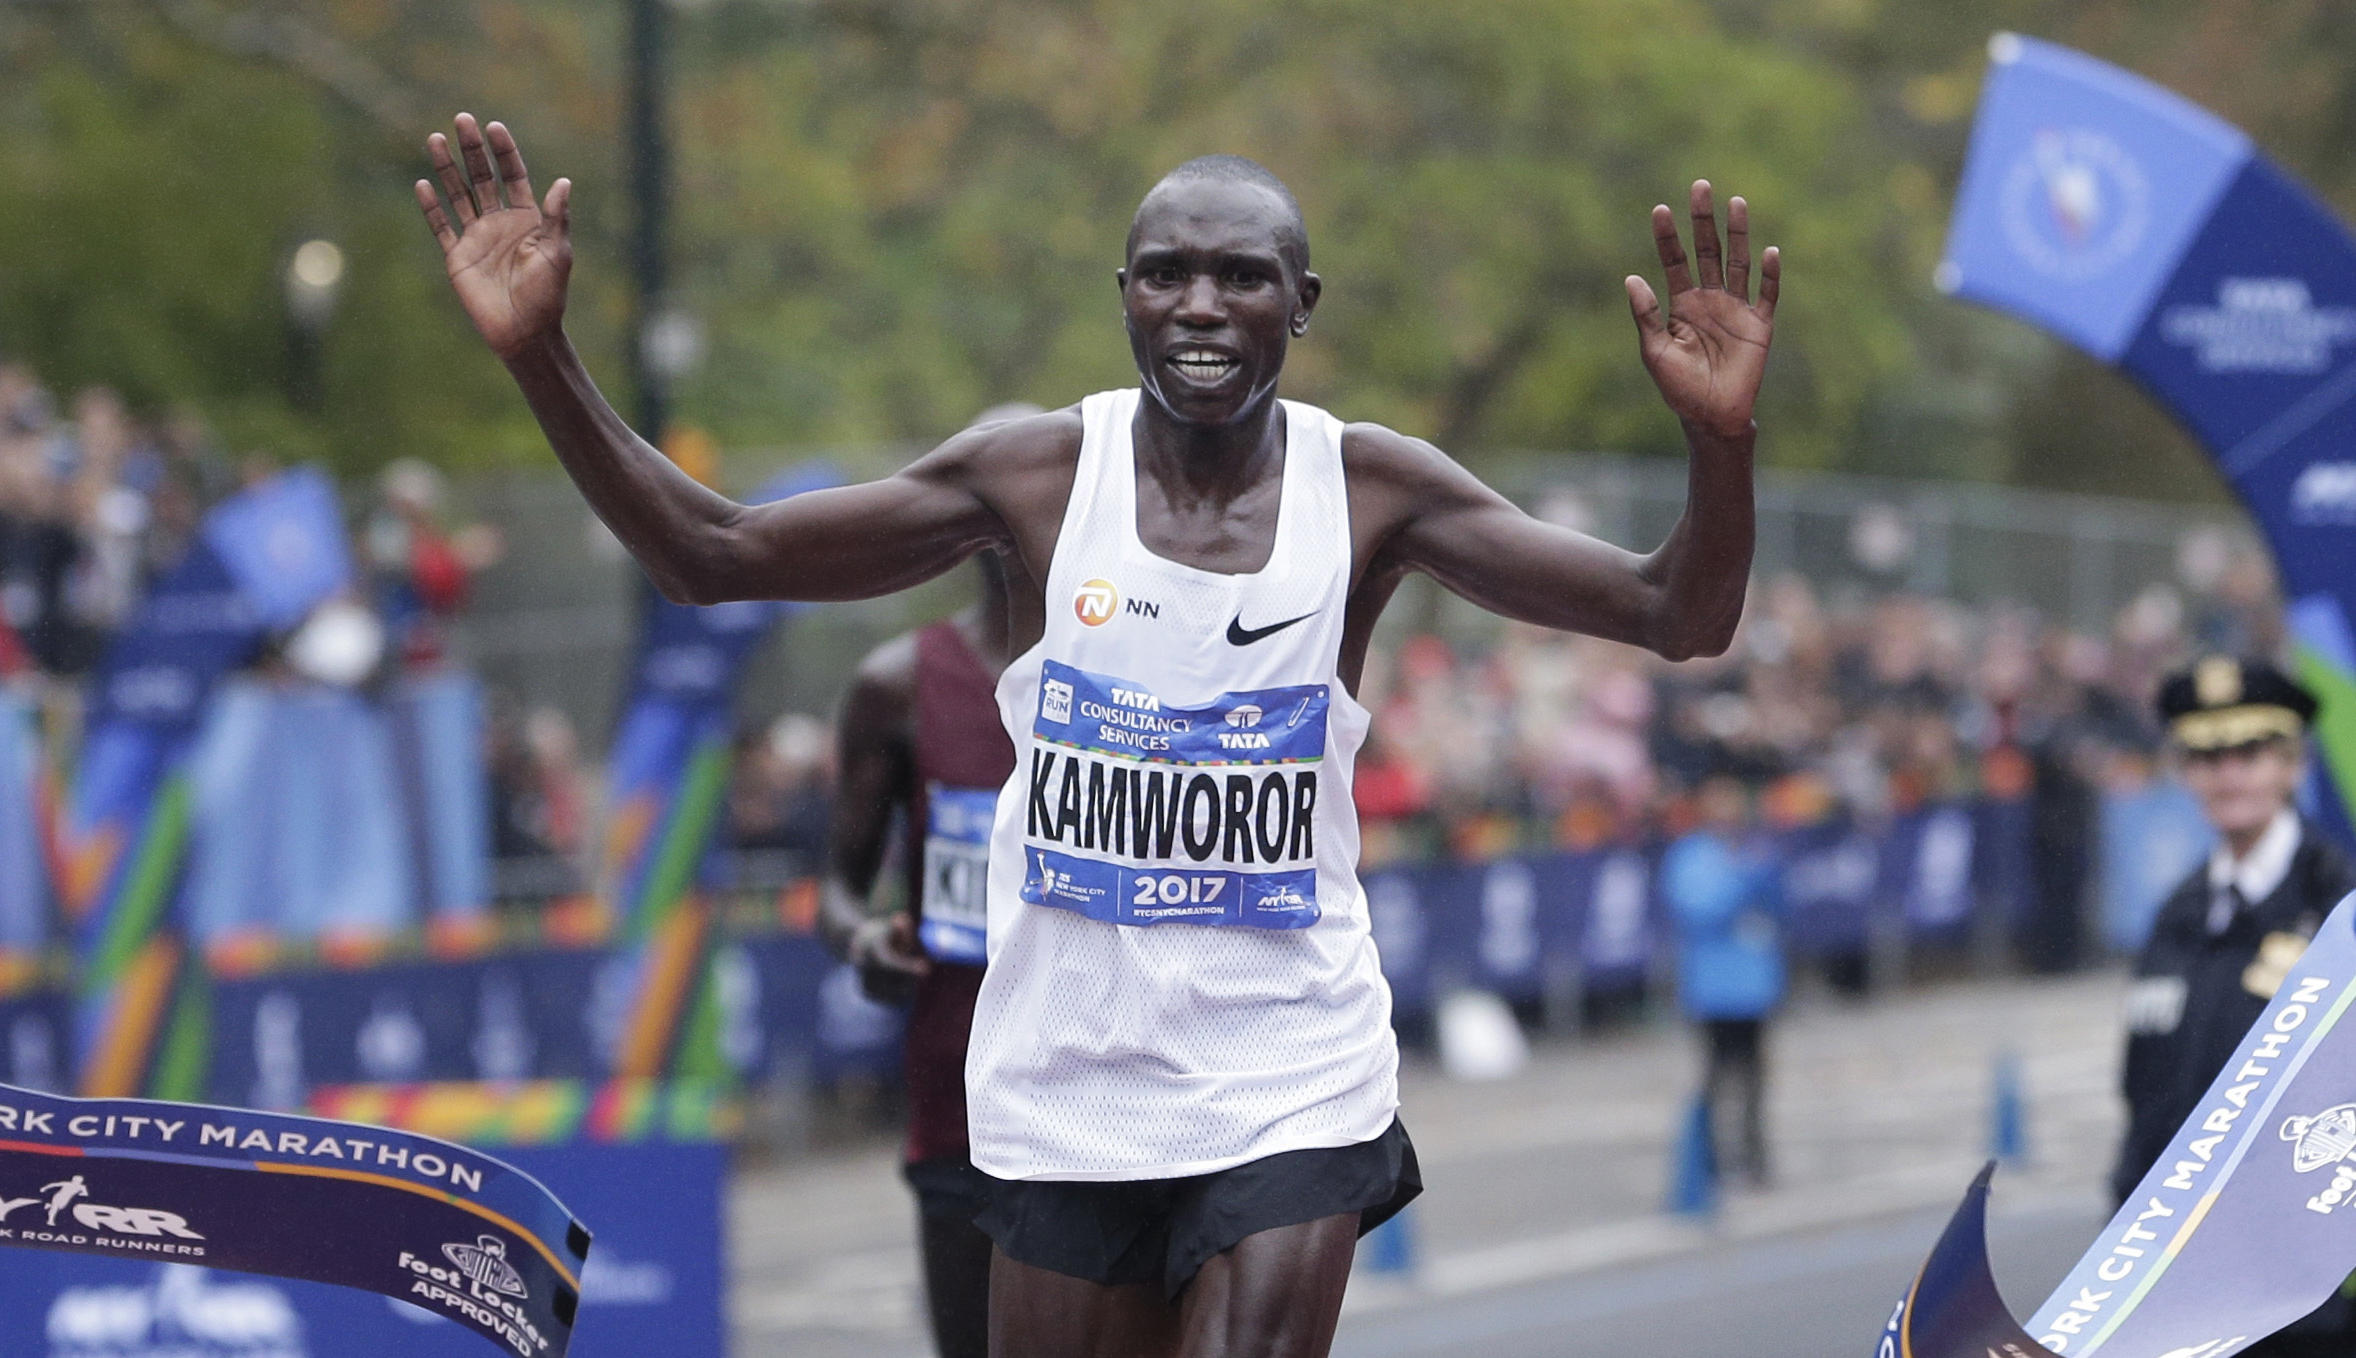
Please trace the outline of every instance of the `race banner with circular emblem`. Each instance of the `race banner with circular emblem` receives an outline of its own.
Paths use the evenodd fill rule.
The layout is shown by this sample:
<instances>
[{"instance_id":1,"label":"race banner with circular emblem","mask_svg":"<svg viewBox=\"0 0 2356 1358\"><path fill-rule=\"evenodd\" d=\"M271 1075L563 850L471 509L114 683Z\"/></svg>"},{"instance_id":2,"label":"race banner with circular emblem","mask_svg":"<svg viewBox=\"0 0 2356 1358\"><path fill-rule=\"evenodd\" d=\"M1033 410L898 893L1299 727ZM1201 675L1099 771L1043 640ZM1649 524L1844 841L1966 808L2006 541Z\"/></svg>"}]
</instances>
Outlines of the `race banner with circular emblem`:
<instances>
[{"instance_id":1,"label":"race banner with circular emblem","mask_svg":"<svg viewBox=\"0 0 2356 1358\"><path fill-rule=\"evenodd\" d=\"M2324 701L2316 732L2327 776L2310 781L2322 817L2347 830L2356 801L2356 578L2346 568L2356 535L2356 242L2324 202L2269 160L2237 126L2134 73L2016 32L1988 41L1988 73L1937 280L1942 291L2019 316L2128 373L2198 439L2251 513L2281 572L2297 673Z\"/></svg>"},{"instance_id":2,"label":"race banner with circular emblem","mask_svg":"<svg viewBox=\"0 0 2356 1358\"><path fill-rule=\"evenodd\" d=\"M2298 676L2324 700L2315 732L2329 777L2313 781L2323 818L2348 823L2356 786L2356 577L2345 568L2356 537L2356 241L2327 205L2262 154L2242 130L2165 88L2070 48L2002 32L1990 40L1990 64L1937 283L1945 292L2022 317L2133 377L2205 447L2252 516L2279 565Z\"/></svg>"},{"instance_id":3,"label":"race banner with circular emblem","mask_svg":"<svg viewBox=\"0 0 2356 1358\"><path fill-rule=\"evenodd\" d=\"M148 1100L80 1100L0 1085L0 1246L67 1251L210 1267L341 1285L381 1293L455 1320L519 1358L561 1358L570 1342L590 1235L539 1181L496 1159L433 1137L322 1119Z\"/></svg>"},{"instance_id":4,"label":"race banner with circular emblem","mask_svg":"<svg viewBox=\"0 0 2356 1358\"><path fill-rule=\"evenodd\" d=\"M2005 1312L1988 1277L1981 1217L1988 1175L1982 1176L1887 1328L1880 1353L1911 1358L2117 1354L2124 1358L2228 1358L2316 1310L2356 1269L2356 1019L2356 894L2337 905L2305 953L2287 966L2282 987L2155 1164L2059 1287L2022 1327Z\"/></svg>"}]
</instances>

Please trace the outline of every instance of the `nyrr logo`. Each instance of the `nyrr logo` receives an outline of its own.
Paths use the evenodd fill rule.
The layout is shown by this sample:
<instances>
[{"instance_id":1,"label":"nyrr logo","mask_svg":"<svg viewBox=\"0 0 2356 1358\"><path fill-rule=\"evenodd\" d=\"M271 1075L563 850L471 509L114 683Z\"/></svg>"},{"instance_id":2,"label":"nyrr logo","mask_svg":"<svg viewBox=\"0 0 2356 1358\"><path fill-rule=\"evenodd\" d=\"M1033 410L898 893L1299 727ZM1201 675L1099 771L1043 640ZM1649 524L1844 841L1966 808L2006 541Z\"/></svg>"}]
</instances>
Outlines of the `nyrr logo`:
<instances>
[{"instance_id":1,"label":"nyrr logo","mask_svg":"<svg viewBox=\"0 0 2356 1358\"><path fill-rule=\"evenodd\" d=\"M2311 1116L2288 1116L2279 1130L2280 1139L2293 1144L2293 1169L2302 1174L2332 1168L2331 1183L2304 1205L2310 1210L2328 1216L2356 1190L2356 1169L2349 1164L2350 1153L2356 1150L2356 1104L2338 1104Z\"/></svg>"},{"instance_id":2,"label":"nyrr logo","mask_svg":"<svg viewBox=\"0 0 2356 1358\"><path fill-rule=\"evenodd\" d=\"M1100 578L1084 582L1078 589L1074 606L1077 618L1085 626L1096 627L1112 620L1120 606L1120 594L1112 582Z\"/></svg>"},{"instance_id":3,"label":"nyrr logo","mask_svg":"<svg viewBox=\"0 0 2356 1358\"><path fill-rule=\"evenodd\" d=\"M87 1243L79 1239L58 1235L53 1232L72 1229L64 1217L86 1229L118 1236L204 1240L180 1214L158 1209L121 1207L81 1200L91 1196L84 1177L79 1174L41 1186L39 1198L11 1198L0 1194L0 1223L7 1223L11 1213L26 1207L40 1207L47 1230L28 1225L0 1231L0 1237L12 1234L25 1241L72 1243ZM151 1251L160 1247L141 1245Z\"/></svg>"},{"instance_id":4,"label":"nyrr logo","mask_svg":"<svg viewBox=\"0 0 2356 1358\"><path fill-rule=\"evenodd\" d=\"M1262 904L1265 908L1300 910L1306 908L1312 903L1297 887L1289 884L1281 884L1263 894Z\"/></svg>"}]
</instances>

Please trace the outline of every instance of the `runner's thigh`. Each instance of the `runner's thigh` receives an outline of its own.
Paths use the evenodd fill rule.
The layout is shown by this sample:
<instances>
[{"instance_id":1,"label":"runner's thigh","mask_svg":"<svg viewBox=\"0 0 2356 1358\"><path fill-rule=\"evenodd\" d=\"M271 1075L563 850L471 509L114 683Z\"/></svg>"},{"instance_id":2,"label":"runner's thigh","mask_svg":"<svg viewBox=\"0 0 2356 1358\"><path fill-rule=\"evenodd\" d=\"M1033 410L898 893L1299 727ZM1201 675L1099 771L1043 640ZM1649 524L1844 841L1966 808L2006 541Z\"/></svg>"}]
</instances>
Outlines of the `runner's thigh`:
<instances>
[{"instance_id":1,"label":"runner's thigh","mask_svg":"<svg viewBox=\"0 0 2356 1358\"><path fill-rule=\"evenodd\" d=\"M1180 1306L1181 1358L1324 1358L1330 1350L1354 1256L1361 1217L1353 1212L1259 1232L1207 1261L1185 1292Z\"/></svg>"},{"instance_id":2,"label":"runner's thigh","mask_svg":"<svg viewBox=\"0 0 2356 1358\"><path fill-rule=\"evenodd\" d=\"M991 1265L989 1317L991 1358L1170 1358L1178 1352L1178 1312L1153 1285L1101 1285L1015 1261L994 1250Z\"/></svg>"}]
</instances>

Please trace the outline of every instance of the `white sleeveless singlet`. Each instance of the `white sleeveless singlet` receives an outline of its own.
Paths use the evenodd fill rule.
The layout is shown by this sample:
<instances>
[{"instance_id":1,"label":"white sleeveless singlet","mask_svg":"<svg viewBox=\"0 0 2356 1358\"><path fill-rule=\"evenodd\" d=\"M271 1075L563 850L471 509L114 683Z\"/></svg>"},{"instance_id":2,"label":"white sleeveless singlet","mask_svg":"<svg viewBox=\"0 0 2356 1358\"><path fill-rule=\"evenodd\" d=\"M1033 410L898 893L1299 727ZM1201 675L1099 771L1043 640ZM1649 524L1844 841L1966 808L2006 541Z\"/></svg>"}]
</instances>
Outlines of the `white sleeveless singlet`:
<instances>
[{"instance_id":1,"label":"white sleeveless singlet","mask_svg":"<svg viewBox=\"0 0 2356 1358\"><path fill-rule=\"evenodd\" d=\"M996 694L1018 763L999 797L988 857L987 970L978 999L966 1063L973 1162L1000 1179L1151 1180L1211 1172L1286 1151L1361 1143L1382 1134L1398 1109L1392 1012L1355 870L1359 843L1350 776L1369 718L1336 677L1352 557L1338 420L1316 408L1285 401L1286 450L1274 551L1262 571L1234 576L1194 568L1151 553L1138 538L1132 428L1139 391L1095 394L1082 402L1085 436L1047 583L1044 638L1003 673Z\"/></svg>"}]
</instances>

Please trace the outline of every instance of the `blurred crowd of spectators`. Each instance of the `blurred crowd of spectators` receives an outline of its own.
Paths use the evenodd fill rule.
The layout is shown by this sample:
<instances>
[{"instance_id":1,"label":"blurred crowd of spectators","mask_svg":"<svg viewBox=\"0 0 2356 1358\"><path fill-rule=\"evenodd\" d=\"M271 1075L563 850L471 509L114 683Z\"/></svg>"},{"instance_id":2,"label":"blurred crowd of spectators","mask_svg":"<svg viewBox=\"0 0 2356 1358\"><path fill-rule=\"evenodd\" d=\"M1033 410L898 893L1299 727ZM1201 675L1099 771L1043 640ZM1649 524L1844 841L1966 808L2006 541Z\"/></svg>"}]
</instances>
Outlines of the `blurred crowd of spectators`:
<instances>
[{"instance_id":1,"label":"blurred crowd of spectators","mask_svg":"<svg viewBox=\"0 0 2356 1358\"><path fill-rule=\"evenodd\" d=\"M0 674L77 679L91 670L157 573L181 559L211 505L279 469L267 455L231 456L194 413L179 409L150 422L135 418L118 393L99 385L85 388L63 403L24 366L0 358ZM359 590L385 629L384 675L412 673L441 664L447 649L447 621L463 605L471 576L501 555L500 536L486 525L445 526L443 479L430 465L401 458L383 470L357 532Z\"/></svg>"},{"instance_id":2,"label":"blurred crowd of spectators","mask_svg":"<svg viewBox=\"0 0 2356 1358\"><path fill-rule=\"evenodd\" d=\"M27 367L0 358L0 678L31 686L69 740L78 714L79 690L158 573L181 560L213 504L279 469L267 456L231 456L195 414L181 410L144 422L108 387L89 386L62 403ZM442 475L417 459L398 459L382 469L353 529L357 597L376 624L370 683L430 673L450 663L450 624L465 606L474 576L502 556L501 536L487 524L450 524ZM501 860L569 860L564 871L534 876L537 886L578 879L568 863L585 850L594 794L573 725L563 711L493 699L485 754L493 790L491 842ZM262 673L280 672L285 656L277 651L262 658Z\"/></svg>"},{"instance_id":3,"label":"blurred crowd of spectators","mask_svg":"<svg viewBox=\"0 0 2356 1358\"><path fill-rule=\"evenodd\" d=\"M1902 592L1829 590L1794 574L1760 580L1735 643L1724 656L1672 666L1627 647L1514 625L1490 647L1460 648L1428 634L1371 657L1364 698L1377 716L1358 770L1357 794L1371 856L1477 855L1545 843L1572 847L1677 837L1697 824L1704 785L1730 775L1752 791L1750 814L1769 829L1900 814L1933 801L1994 797L2030 802L2033 920L2047 920L2052 936L2022 940L2031 963L2074 966L2102 791L2136 789L2155 775L2163 738L2150 704L2161 674L2203 649L2270 654L2280 646L2280 610L2269 562L2256 549L2219 541L2191 554L2198 586L2151 585L2101 630L2077 630L2013 606L1978 608Z\"/></svg>"},{"instance_id":4,"label":"blurred crowd of spectators","mask_svg":"<svg viewBox=\"0 0 2356 1358\"><path fill-rule=\"evenodd\" d=\"M1834 813L1876 817L1942 798L2022 795L2050 760L2097 780L2145 771L2161 737L2149 705L2160 675L2199 648L2271 653L2279 643L2279 613L2268 563L2254 551L2236 551L2207 593L2156 584L2132 600L2103 632L2075 630L2014 607L1976 608L1906 593L1841 594L1791 574L1760 581L1734 644L1724 656L1671 666L1627 647L1515 625L1492 647L1464 650L1427 634L1371 657L1363 696L1377 716L1360 764L1358 802L1365 818L1461 835L1494 816L1546 823L1563 842L1596 842L1691 824L1690 794L1709 776L1730 773L1761 789L1765 817L1800 824Z\"/></svg>"},{"instance_id":5,"label":"blurred crowd of spectators","mask_svg":"<svg viewBox=\"0 0 2356 1358\"><path fill-rule=\"evenodd\" d=\"M33 672L68 677L87 673L155 570L176 560L195 530L202 509L235 482L228 461L193 415L172 415L152 425L136 422L113 390L87 387L63 405L25 367L0 360L0 676Z\"/></svg>"}]
</instances>

